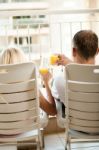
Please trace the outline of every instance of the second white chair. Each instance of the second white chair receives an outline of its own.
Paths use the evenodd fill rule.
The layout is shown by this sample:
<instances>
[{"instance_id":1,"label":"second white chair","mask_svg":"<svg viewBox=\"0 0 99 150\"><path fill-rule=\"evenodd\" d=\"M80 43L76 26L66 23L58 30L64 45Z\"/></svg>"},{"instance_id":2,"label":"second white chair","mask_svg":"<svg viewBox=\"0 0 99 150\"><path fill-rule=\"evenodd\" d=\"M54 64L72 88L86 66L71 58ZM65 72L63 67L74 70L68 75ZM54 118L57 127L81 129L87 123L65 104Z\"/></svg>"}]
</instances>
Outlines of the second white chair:
<instances>
[{"instance_id":1,"label":"second white chair","mask_svg":"<svg viewBox=\"0 0 99 150\"><path fill-rule=\"evenodd\" d=\"M66 150L68 147L67 147L68 145L71 150L70 145L71 137L81 138L86 139L98 139L99 141L99 66L91 65L90 65L71 64L66 66L66 109Z\"/></svg>"}]
</instances>

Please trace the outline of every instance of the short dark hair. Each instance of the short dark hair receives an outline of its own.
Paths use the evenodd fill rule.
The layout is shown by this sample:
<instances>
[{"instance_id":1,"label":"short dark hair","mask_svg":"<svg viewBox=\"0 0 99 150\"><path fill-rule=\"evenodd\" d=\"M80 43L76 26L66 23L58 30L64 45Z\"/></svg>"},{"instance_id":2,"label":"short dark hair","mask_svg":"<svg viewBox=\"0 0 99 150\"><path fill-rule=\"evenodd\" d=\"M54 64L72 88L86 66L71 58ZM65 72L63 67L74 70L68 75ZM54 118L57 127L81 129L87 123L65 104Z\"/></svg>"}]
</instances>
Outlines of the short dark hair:
<instances>
[{"instance_id":1,"label":"short dark hair","mask_svg":"<svg viewBox=\"0 0 99 150\"><path fill-rule=\"evenodd\" d=\"M90 58L94 57L96 55L98 46L98 38L97 36L93 31L89 30L82 30L78 32L74 35L73 40L73 45L76 49L77 47L77 51L80 56L87 60Z\"/></svg>"}]
</instances>

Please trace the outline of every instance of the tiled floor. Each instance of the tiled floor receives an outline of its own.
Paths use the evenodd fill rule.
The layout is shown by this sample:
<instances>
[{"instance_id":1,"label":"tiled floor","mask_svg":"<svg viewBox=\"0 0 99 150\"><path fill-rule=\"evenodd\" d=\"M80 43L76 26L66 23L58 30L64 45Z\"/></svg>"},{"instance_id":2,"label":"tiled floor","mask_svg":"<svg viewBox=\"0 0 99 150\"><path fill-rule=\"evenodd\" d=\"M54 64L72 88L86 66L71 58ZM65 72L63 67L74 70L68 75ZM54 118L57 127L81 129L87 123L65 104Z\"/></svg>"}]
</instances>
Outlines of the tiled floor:
<instances>
[{"instance_id":1,"label":"tiled floor","mask_svg":"<svg viewBox=\"0 0 99 150\"><path fill-rule=\"evenodd\" d=\"M44 150L65 150L65 146L64 133L59 133L55 134L49 134L45 136L45 146ZM89 142L91 143L87 142L81 142L77 143L72 143L72 150L99 150L99 142ZM34 150L36 149L32 147L34 146L30 146L28 147L19 147L18 150ZM10 146L6 147L4 148L6 149L3 149L4 147L0 147L0 150L16 150L14 147L12 149Z\"/></svg>"},{"instance_id":2,"label":"tiled floor","mask_svg":"<svg viewBox=\"0 0 99 150\"><path fill-rule=\"evenodd\" d=\"M45 149L43 150L64 150L65 148L64 149L65 146L64 133L59 133L57 134L53 134L45 136ZM89 142L91 143L87 142L81 142L77 143L72 143L72 150L99 150L99 142Z\"/></svg>"}]
</instances>

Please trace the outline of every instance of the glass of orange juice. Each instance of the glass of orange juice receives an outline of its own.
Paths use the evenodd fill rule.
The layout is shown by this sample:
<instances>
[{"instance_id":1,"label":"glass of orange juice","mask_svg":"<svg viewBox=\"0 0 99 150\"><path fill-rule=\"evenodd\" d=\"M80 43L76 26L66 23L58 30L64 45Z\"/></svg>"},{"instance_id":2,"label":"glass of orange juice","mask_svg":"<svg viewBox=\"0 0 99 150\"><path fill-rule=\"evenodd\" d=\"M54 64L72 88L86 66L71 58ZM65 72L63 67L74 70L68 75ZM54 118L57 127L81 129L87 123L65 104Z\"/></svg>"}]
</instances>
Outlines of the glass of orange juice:
<instances>
[{"instance_id":1,"label":"glass of orange juice","mask_svg":"<svg viewBox=\"0 0 99 150\"><path fill-rule=\"evenodd\" d=\"M48 73L48 69L46 68L40 68L39 71L41 74L45 74Z\"/></svg>"},{"instance_id":2,"label":"glass of orange juice","mask_svg":"<svg viewBox=\"0 0 99 150\"><path fill-rule=\"evenodd\" d=\"M48 59L46 58L42 58L41 63L39 70L39 71L41 74L45 74L48 73L49 63Z\"/></svg>"},{"instance_id":3,"label":"glass of orange juice","mask_svg":"<svg viewBox=\"0 0 99 150\"><path fill-rule=\"evenodd\" d=\"M50 63L51 65L55 65L56 63L59 59L58 55L54 55L54 54L50 56Z\"/></svg>"}]
</instances>

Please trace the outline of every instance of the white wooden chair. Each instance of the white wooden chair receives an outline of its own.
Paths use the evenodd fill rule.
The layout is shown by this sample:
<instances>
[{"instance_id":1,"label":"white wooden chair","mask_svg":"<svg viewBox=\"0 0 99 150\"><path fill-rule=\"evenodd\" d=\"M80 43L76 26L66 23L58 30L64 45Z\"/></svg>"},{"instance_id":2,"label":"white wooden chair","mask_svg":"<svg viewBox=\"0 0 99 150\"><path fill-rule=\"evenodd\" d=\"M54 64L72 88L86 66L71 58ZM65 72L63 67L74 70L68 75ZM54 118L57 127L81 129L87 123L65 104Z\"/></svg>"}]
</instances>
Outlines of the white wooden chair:
<instances>
[{"instance_id":1,"label":"white wooden chair","mask_svg":"<svg viewBox=\"0 0 99 150\"><path fill-rule=\"evenodd\" d=\"M66 69L66 149L71 149L70 147L70 143L71 137L74 137L86 139L98 139L99 141L99 66L91 65L69 64L71 65L67 65L65 69Z\"/></svg>"},{"instance_id":2,"label":"white wooden chair","mask_svg":"<svg viewBox=\"0 0 99 150\"><path fill-rule=\"evenodd\" d=\"M40 128L41 128L39 111L39 103L37 86L36 71L35 66L32 62L28 62L28 63L17 64L11 65L0 65L0 144L6 146L6 143L14 145L12 144L14 143L17 147L17 142L24 141L32 139L32 143L37 144L38 148L42 147L42 138ZM43 120L43 126L46 126L46 124Z\"/></svg>"}]
</instances>

